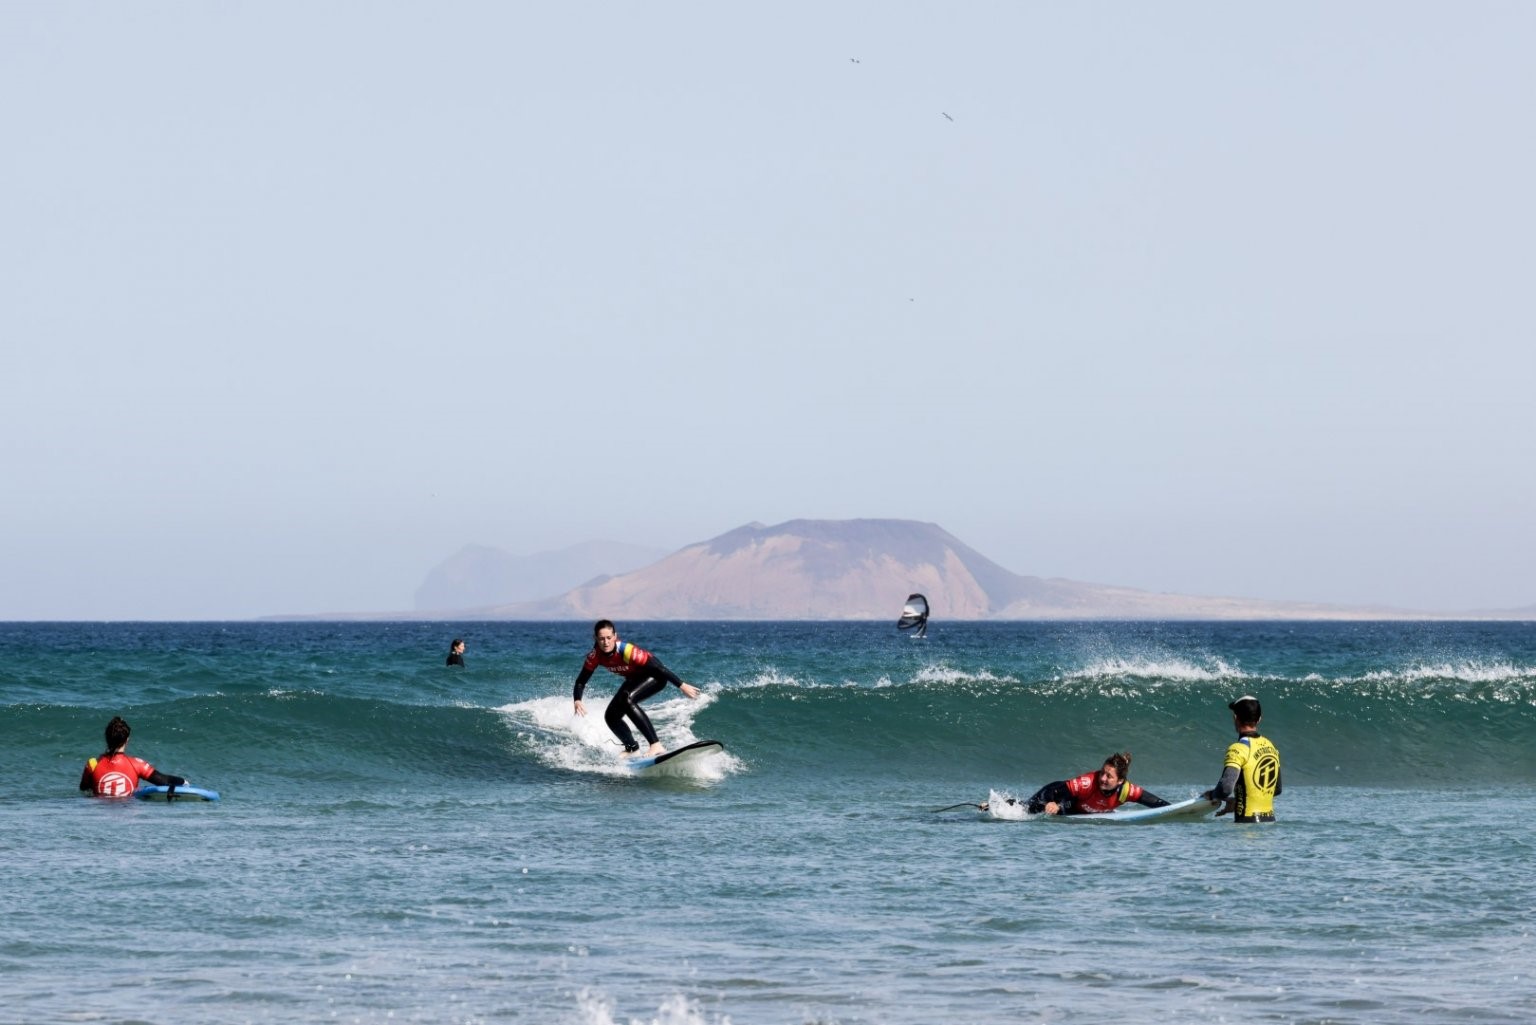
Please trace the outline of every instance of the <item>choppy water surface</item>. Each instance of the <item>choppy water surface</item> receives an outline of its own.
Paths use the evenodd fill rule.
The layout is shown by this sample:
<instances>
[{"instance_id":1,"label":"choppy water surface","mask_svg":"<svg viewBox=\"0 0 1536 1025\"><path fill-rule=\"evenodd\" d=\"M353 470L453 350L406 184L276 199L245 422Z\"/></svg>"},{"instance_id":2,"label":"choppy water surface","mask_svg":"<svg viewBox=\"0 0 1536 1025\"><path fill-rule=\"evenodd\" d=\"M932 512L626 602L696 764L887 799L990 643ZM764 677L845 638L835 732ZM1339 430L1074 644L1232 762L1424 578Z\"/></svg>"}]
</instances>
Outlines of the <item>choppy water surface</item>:
<instances>
[{"instance_id":1,"label":"choppy water surface","mask_svg":"<svg viewBox=\"0 0 1536 1025\"><path fill-rule=\"evenodd\" d=\"M1526 624L938 624L919 642L885 624L619 624L706 694L696 703L670 692L648 704L667 743L718 737L730 751L691 775L641 780L622 770L600 716L612 683L594 679L585 720L570 715L570 686L589 638L586 624L17 624L0 626L0 764L13 784L0 799L0 851L9 869L0 896L0 1022L287 1022L852 1023L1177 1021L1526 1022L1536 1016L1536 829L1536 628ZM1187 823L1105 829L1052 821L999 821L946 805L1029 791L1130 747L1137 782L1173 800L1212 785L1231 731L1225 703L1242 692L1261 696L1287 784L1274 827ZM76 796L78 773L113 713L133 723L132 752L225 795L218 805L108 803ZM451 633L470 641L464 672L441 665Z\"/></svg>"}]
</instances>

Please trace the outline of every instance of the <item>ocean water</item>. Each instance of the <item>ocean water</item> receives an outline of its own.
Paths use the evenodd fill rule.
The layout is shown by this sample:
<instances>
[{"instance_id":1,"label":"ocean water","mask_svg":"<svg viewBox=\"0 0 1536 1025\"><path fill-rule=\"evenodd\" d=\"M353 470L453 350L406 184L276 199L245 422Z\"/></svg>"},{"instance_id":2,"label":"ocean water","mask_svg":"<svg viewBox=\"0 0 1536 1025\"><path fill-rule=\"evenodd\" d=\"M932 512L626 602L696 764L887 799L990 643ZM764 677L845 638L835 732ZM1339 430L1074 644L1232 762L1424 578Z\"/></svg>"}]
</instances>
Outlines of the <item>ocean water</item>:
<instances>
[{"instance_id":1,"label":"ocean water","mask_svg":"<svg viewBox=\"0 0 1536 1025\"><path fill-rule=\"evenodd\" d=\"M646 704L668 745L715 737L728 751L685 776L631 777L600 718L614 678L601 673L587 690L588 718L571 715L570 686L591 639L588 624L0 624L0 860L0 1022L220 1023L319 1022L821 1025L1054 1022L1530 1023L1536 1011L1536 623L1176 624L936 624L920 641L886 623L620 623L620 631L705 691L692 703L672 689ZM1256 693L1285 764L1274 826L1200 822L1103 829L1044 819L1004 821L953 804L1027 793L1130 748L1135 781L1172 800L1214 784L1231 734L1227 700ZM79 771L114 713L132 722L130 752L224 795L218 804L95 801L76 794ZM468 640L465 670L442 665L452 635Z\"/></svg>"}]
</instances>

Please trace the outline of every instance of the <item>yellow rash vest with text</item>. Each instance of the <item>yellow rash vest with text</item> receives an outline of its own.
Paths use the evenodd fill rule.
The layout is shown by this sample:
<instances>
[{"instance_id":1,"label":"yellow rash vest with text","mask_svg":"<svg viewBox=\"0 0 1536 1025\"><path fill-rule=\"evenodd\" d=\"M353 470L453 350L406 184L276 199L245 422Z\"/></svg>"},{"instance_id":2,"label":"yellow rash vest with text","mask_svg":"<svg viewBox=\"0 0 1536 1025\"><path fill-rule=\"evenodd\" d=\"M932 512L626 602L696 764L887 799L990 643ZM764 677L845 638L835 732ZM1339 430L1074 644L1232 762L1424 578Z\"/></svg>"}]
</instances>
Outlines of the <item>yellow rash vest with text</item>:
<instances>
[{"instance_id":1,"label":"yellow rash vest with text","mask_svg":"<svg viewBox=\"0 0 1536 1025\"><path fill-rule=\"evenodd\" d=\"M1274 798L1281 793L1281 765L1278 750L1267 738L1255 734L1242 736L1228 748L1224 768L1238 770L1232 796L1236 821L1273 821Z\"/></svg>"}]
</instances>

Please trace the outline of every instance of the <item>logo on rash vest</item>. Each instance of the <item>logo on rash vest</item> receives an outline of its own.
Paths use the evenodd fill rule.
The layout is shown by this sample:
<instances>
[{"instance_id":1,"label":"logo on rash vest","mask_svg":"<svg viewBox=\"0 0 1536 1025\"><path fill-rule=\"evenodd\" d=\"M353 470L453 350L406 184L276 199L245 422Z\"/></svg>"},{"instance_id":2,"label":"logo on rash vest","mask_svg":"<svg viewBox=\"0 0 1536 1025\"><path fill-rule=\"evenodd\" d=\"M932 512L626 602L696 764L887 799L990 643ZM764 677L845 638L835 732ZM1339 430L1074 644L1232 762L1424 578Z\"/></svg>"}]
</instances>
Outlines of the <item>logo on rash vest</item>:
<instances>
[{"instance_id":1,"label":"logo on rash vest","mask_svg":"<svg viewBox=\"0 0 1536 1025\"><path fill-rule=\"evenodd\" d=\"M97 793L102 796L117 797L123 797L130 796L136 788L135 781L125 774L119 771L110 771L97 781Z\"/></svg>"},{"instance_id":2,"label":"logo on rash vest","mask_svg":"<svg viewBox=\"0 0 1536 1025\"><path fill-rule=\"evenodd\" d=\"M1273 753L1266 751L1258 758L1253 771L1253 778L1256 786L1265 793L1274 793L1279 775L1279 760Z\"/></svg>"}]
</instances>

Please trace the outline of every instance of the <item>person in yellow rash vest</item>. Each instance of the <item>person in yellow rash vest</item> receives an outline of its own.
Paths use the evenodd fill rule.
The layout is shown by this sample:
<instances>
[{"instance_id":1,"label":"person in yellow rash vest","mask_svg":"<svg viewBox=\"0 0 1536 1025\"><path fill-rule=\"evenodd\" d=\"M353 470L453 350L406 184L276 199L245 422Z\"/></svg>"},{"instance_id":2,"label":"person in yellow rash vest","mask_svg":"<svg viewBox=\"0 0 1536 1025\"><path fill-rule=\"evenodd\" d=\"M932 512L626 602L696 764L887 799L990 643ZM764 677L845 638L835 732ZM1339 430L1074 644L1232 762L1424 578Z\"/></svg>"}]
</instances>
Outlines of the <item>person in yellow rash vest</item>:
<instances>
[{"instance_id":1,"label":"person in yellow rash vest","mask_svg":"<svg viewBox=\"0 0 1536 1025\"><path fill-rule=\"evenodd\" d=\"M1227 748L1222 776L1215 787L1202 796L1227 804L1221 814L1232 812L1237 823L1274 822L1273 799L1281 794L1281 764L1278 749L1270 740L1260 735L1259 726L1262 716L1261 704L1256 697L1246 695L1228 704L1239 739Z\"/></svg>"}]
</instances>

